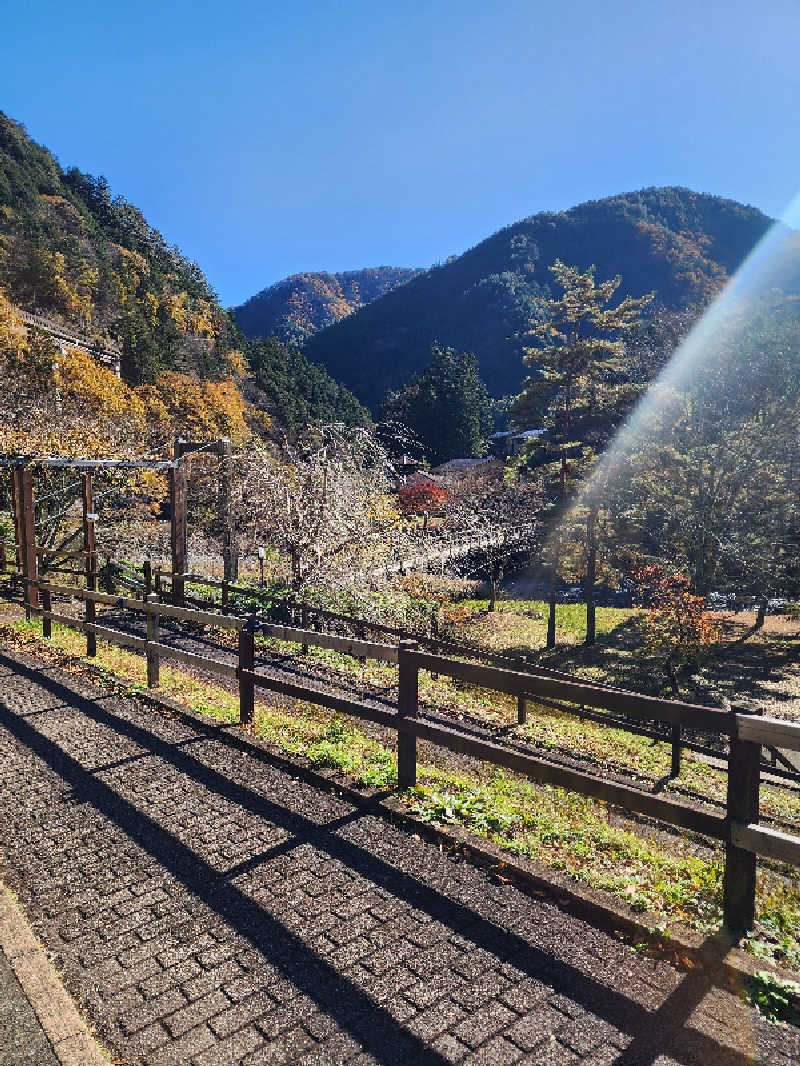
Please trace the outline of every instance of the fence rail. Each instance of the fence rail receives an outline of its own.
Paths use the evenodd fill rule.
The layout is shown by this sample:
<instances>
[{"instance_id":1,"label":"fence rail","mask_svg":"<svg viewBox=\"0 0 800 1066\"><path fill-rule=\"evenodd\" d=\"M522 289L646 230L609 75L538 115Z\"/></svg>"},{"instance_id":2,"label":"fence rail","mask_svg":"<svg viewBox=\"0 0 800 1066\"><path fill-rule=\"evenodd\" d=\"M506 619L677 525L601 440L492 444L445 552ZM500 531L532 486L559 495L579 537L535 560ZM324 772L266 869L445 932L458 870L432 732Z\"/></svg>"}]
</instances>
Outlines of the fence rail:
<instances>
[{"instance_id":1,"label":"fence rail","mask_svg":"<svg viewBox=\"0 0 800 1066\"><path fill-rule=\"evenodd\" d=\"M299 619L302 627L327 622L346 626L355 632L355 638L342 638L340 634L328 634L328 640L348 639L349 645L331 643L319 645L362 657L357 645L370 633L406 640L411 639L428 648L433 653L478 660L493 666L516 671L535 670L536 675L572 683L579 680L570 675L532 665L523 657L503 655L441 635L433 615L429 634L329 610L290 595L270 605L270 613L280 612L292 622L284 628L293 628ZM146 599L155 590L160 600L171 597L175 579L220 590L222 605L182 592L182 600L194 608L219 607L225 615L242 611L242 603L231 605L231 595L259 601L259 588L191 572L172 573L146 561L140 571L130 565L113 562L108 555L100 571L96 570L98 552L38 548L36 553L87 559L87 568L93 569L111 595L118 585ZM656 719L621 708L624 700L615 702L614 711L591 711L589 702L581 702L578 716L672 744L671 777L680 774L682 752L687 749L715 759L726 758L727 734L699 726L699 716L695 715L689 727L673 723L660 730ZM800 782L800 771L781 749L791 749L778 730L774 743L763 742L762 767L777 779L789 782ZM534 697L540 704L568 713L576 712L561 699L540 689L536 694L518 694L518 722L523 725L527 720L528 696ZM14 567L19 547L12 542L0 542L0 574ZM82 577L84 572L52 565L43 561L42 571ZM717 746L701 742L703 733L707 737L718 735L723 742ZM23 577L11 571L12 592ZM592 681L592 690L614 687L601 682ZM8 560L6 548L14 548L14 558ZM304 651L311 642L303 641Z\"/></svg>"},{"instance_id":2,"label":"fence rail","mask_svg":"<svg viewBox=\"0 0 800 1066\"><path fill-rule=\"evenodd\" d=\"M418 740L518 772L536 781L581 794L650 818L725 842L723 909L725 925L736 934L751 928L754 922L756 855L800 867L800 838L759 824L760 748L767 744L800 751L800 724L650 697L574 679L465 662L421 651L416 643L404 640L393 646L300 628L160 603L154 593L145 600L35 580L43 607L31 609L49 623L57 622L87 635L87 654L93 654L95 638L138 649L146 654L148 686L158 687L160 659L171 658L238 681L240 722L254 722L256 689L265 689L389 728L397 733L398 783L403 789L416 785ZM730 742L727 801L725 814L561 765L531 754L419 716L419 671L432 672L490 689L523 697L542 696L724 735ZM256 669L255 632L274 639L337 650L398 665L398 709L390 710L270 676ZM181 622L238 631L238 665L172 647L159 640L159 618L163 616ZM97 603L146 615L148 633L144 638L96 623L94 610ZM86 617L80 620L51 609L53 595L85 601Z\"/></svg>"}]
</instances>

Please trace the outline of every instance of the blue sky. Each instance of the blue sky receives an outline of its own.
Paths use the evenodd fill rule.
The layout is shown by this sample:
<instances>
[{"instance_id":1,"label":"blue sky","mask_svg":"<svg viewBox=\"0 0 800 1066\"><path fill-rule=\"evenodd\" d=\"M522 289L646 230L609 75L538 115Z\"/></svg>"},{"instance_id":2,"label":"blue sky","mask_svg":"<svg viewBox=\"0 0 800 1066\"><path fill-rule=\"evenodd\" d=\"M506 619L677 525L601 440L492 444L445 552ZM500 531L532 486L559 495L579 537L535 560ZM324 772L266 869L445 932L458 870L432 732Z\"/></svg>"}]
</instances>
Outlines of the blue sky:
<instances>
[{"instance_id":1,"label":"blue sky","mask_svg":"<svg viewBox=\"0 0 800 1066\"><path fill-rule=\"evenodd\" d=\"M741 200L778 216L799 188L800 0L673 0L669 3L495 0L495 4L460 1L300 0L289 2L178 0L132 4L43 0L23 5L4 0L0 52L0 107L68 165L102 175L188 256L197 260L227 306L288 274L303 270L340 270L380 264L424 266L465 250L502 226L527 215L649 185L679 184Z\"/></svg>"}]
</instances>

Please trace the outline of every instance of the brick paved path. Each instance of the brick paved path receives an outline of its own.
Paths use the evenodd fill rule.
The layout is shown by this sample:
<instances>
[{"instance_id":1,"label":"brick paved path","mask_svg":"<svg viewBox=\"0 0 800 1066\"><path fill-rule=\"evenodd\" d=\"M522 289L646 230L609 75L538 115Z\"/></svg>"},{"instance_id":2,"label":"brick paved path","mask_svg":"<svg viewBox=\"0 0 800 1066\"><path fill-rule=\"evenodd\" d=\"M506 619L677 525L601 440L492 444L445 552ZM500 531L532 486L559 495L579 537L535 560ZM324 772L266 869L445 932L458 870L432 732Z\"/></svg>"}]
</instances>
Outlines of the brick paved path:
<instances>
[{"instance_id":1,"label":"brick paved path","mask_svg":"<svg viewBox=\"0 0 800 1066\"><path fill-rule=\"evenodd\" d=\"M645 957L539 899L504 886L313 784L313 774L289 774L281 761L248 754L226 740L226 730L188 724L98 690L55 669L37 672L16 656L0 653L0 859L5 875L64 974L66 983L121 1061L132 1064L322 1064L442 1066L447 1063L618 1066L742 1066L753 1061L785 1066L800 1060L797 1030L767 1026L730 994L710 987L701 972L683 973Z\"/></svg>"}]
</instances>

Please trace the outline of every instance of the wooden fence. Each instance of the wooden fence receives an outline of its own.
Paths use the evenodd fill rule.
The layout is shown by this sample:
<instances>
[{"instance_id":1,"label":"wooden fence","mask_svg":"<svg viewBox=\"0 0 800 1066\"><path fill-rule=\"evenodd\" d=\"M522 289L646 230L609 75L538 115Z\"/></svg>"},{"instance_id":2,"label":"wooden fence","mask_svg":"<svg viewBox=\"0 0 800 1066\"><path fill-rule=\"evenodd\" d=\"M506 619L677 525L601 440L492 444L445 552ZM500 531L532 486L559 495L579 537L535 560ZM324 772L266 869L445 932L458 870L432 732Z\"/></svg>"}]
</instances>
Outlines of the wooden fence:
<instances>
[{"instance_id":1,"label":"wooden fence","mask_svg":"<svg viewBox=\"0 0 800 1066\"><path fill-rule=\"evenodd\" d=\"M146 655L148 686L158 687L160 659L171 658L238 681L240 722L253 723L256 691L260 687L386 727L397 732L398 782L401 789L415 786L417 774L417 745L418 739L519 773L539 782L570 790L644 816L720 840L725 844L723 910L725 925L735 934L751 928L754 922L756 855L800 866L800 838L759 825L760 752L763 744L800 751L800 724L651 697L560 676L518 671L454 659L421 650L415 641L381 644L332 634L159 603L154 593L144 600L40 581L36 581L42 608L32 608L43 618L43 630L55 622L86 633L89 655L97 638L139 650ZM729 738L727 805L724 814L564 766L420 716L418 689L420 671L427 671L521 698L560 700L566 704L603 709L640 719L664 721L673 727L699 729ZM271 677L256 668L256 632L271 638L326 648L398 665L398 703L395 711ZM238 661L236 666L167 645L158 640L160 617L238 632ZM94 612L98 604L145 614L147 622L145 638L97 624ZM53 595L85 601L84 620L52 611Z\"/></svg>"},{"instance_id":2,"label":"wooden fence","mask_svg":"<svg viewBox=\"0 0 800 1066\"><path fill-rule=\"evenodd\" d=\"M88 589L103 586L108 594L114 594L120 586L145 599L155 593L158 601L189 605L201 609L220 609L223 614L244 613L236 598L263 603L259 588L186 571L179 574L164 570L146 560L141 568L113 561L107 554L99 566L97 553L92 539L92 551L45 549L36 549L41 574L62 573L85 578ZM508 656L439 634L436 616L431 617L430 633L425 633L357 617L323 608L289 595L272 604L269 613L282 613L287 620L307 628L326 623L349 628L363 641L368 633L404 640L413 640L436 653L474 659L491 665L518 671L535 670L537 675L572 680L570 675L534 666L520 656ZM661 730L656 722L636 722L613 712L594 711L582 704L577 710L556 699L540 696L536 700L541 705L656 740L671 743L671 777L679 776L683 749L717 759L728 757L723 743L716 746L702 742L701 730L694 726L688 731L677 724ZM762 749L761 767L776 778L795 783L800 780L800 771L777 747L765 744ZM17 545L0 542L0 575L11 569L12 589L27 587L23 571L16 561L22 553ZM210 601L185 592L186 583L221 591L221 602ZM523 725L527 721L528 697L518 696L518 722ZM180 597L175 596L175 578L181 580ZM82 560L84 570L58 565L67 562L79 567ZM595 687L609 687L594 681Z\"/></svg>"}]
</instances>

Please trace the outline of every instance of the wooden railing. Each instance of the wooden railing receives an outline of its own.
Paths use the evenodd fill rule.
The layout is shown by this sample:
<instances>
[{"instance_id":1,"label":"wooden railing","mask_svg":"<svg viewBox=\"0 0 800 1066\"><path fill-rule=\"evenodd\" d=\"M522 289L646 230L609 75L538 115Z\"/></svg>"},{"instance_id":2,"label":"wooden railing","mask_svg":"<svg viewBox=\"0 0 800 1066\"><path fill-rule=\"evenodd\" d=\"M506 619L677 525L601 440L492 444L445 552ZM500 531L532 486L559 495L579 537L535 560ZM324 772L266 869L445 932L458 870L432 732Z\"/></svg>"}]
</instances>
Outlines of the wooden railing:
<instances>
[{"instance_id":1,"label":"wooden railing","mask_svg":"<svg viewBox=\"0 0 800 1066\"><path fill-rule=\"evenodd\" d=\"M154 592L160 603L173 600L173 580L178 577L184 585L189 583L221 591L221 602L208 601L188 593L182 587L181 598L183 602L202 610L209 608L248 617L253 607L243 607L241 600L264 604L258 585L244 585L187 571L176 575L147 561L139 568L117 562L104 554L100 563L97 553L56 548L37 548L37 554L44 576L59 573L81 576L88 573L91 585L103 587L109 595L122 588L147 599ZM289 623L307 628L327 623L353 630L356 639L365 639L367 633L402 640L413 640L434 653L473 659L495 666L570 681L576 679L563 673L535 666L523 656L503 654L440 633L435 615L431 619L430 631L426 633L322 608L289 594L270 606L270 613L281 612ZM671 777L679 776L683 751L687 750L719 760L728 756L721 742L714 746L713 735L704 737L700 728L694 724L688 731L676 724L660 729L656 721L633 720L622 712L594 711L584 704L579 704L578 717L671 744ZM800 782L800 770L776 746L764 744L762 748L762 769L778 780ZM19 549L15 544L0 541L0 576L10 568L13 588L21 588L25 581L14 562ZM536 698L539 705L574 714L576 710L557 698L540 695ZM527 722L528 698L522 694L517 699L519 724ZM82 559L87 571L59 565L66 562L79 567ZM595 681L593 687L609 687Z\"/></svg>"},{"instance_id":2,"label":"wooden railing","mask_svg":"<svg viewBox=\"0 0 800 1066\"><path fill-rule=\"evenodd\" d=\"M118 596L37 580L44 628L55 622L87 633L87 654L97 638L145 653L149 687L158 687L161 658L170 658L238 681L240 722L250 725L255 719L255 689L265 689L384 726L397 732L398 783L401 788L414 787L417 777L417 744L419 740L518 772L536 781L579 793L639 814L725 842L723 913L727 928L737 934L752 927L755 913L756 855L800 866L800 838L759 824L760 753L762 744L800 751L800 724L662 699L532 671L524 672L454 659L421 650L414 641L382 644L325 633L160 603L153 594L146 600ZM575 769L420 716L419 671L426 671L522 698L558 699L565 704L598 708L648 720L659 720L678 727L700 729L727 737L730 745L726 807L724 814ZM398 700L396 711L283 680L257 670L255 634L307 646L317 646L398 665ZM164 644L159 640L160 617L238 632L238 660L236 666ZM106 605L146 615L147 625L144 638L95 622L95 605ZM83 600L87 608L84 621L52 610L52 596Z\"/></svg>"}]
</instances>

